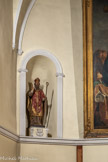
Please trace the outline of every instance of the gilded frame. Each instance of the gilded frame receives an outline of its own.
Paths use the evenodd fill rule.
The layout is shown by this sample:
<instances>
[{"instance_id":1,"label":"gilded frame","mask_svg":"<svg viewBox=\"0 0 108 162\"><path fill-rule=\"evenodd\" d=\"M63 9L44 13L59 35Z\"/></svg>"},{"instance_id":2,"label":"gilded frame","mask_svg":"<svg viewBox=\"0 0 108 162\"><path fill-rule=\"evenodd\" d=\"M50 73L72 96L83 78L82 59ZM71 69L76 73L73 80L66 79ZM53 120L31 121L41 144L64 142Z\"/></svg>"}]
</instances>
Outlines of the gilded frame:
<instances>
[{"instance_id":1,"label":"gilded frame","mask_svg":"<svg viewBox=\"0 0 108 162\"><path fill-rule=\"evenodd\" d=\"M84 84L84 137L90 138L103 137L108 137L108 129L94 129L94 121L93 98L93 61L92 44L93 46L92 41L92 1L94 0L83 0L83 60Z\"/></svg>"}]
</instances>

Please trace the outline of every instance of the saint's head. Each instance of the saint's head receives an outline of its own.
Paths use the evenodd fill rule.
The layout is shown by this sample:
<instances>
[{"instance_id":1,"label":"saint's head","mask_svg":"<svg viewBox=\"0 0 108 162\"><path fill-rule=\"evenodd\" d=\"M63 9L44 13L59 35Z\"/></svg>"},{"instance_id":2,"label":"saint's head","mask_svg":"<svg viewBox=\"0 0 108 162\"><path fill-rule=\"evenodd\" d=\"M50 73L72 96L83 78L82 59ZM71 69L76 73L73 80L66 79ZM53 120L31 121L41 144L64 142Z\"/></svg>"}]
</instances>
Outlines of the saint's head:
<instances>
[{"instance_id":1,"label":"saint's head","mask_svg":"<svg viewBox=\"0 0 108 162\"><path fill-rule=\"evenodd\" d=\"M34 81L34 85L36 89L39 89L40 83L40 79L38 78L37 77Z\"/></svg>"},{"instance_id":2,"label":"saint's head","mask_svg":"<svg viewBox=\"0 0 108 162\"><path fill-rule=\"evenodd\" d=\"M97 50L96 52L95 50L94 57L94 62L99 63L99 62L103 64L104 64L105 61L108 56L108 55L107 51L103 50Z\"/></svg>"}]
</instances>

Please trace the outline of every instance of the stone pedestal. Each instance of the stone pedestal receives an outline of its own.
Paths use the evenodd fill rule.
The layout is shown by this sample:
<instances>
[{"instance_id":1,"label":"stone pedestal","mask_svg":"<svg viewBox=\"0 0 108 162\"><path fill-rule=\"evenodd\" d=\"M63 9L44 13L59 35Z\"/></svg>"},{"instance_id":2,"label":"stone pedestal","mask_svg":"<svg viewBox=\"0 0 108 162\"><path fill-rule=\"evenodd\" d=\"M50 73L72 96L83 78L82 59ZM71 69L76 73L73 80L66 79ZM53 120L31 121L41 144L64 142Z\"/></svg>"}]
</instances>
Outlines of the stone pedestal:
<instances>
[{"instance_id":1,"label":"stone pedestal","mask_svg":"<svg viewBox=\"0 0 108 162\"><path fill-rule=\"evenodd\" d=\"M29 136L40 138L44 138L48 137L48 128L36 127L30 127L29 130Z\"/></svg>"}]
</instances>

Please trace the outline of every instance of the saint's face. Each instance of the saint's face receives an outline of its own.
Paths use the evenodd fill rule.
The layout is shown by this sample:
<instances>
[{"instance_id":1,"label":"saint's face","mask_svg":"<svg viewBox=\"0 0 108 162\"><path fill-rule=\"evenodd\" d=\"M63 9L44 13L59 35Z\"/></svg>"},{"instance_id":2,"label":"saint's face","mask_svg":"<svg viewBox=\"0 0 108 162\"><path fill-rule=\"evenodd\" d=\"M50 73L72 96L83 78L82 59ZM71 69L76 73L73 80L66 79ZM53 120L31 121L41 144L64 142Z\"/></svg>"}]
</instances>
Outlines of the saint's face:
<instances>
[{"instance_id":1,"label":"saint's face","mask_svg":"<svg viewBox=\"0 0 108 162\"><path fill-rule=\"evenodd\" d=\"M38 88L39 88L40 84L40 82L41 81L37 80L35 82L35 87Z\"/></svg>"},{"instance_id":2,"label":"saint's face","mask_svg":"<svg viewBox=\"0 0 108 162\"><path fill-rule=\"evenodd\" d=\"M104 65L104 63L107 57L107 52L105 51L102 52L102 56L101 60Z\"/></svg>"},{"instance_id":3,"label":"saint's face","mask_svg":"<svg viewBox=\"0 0 108 162\"><path fill-rule=\"evenodd\" d=\"M102 59L103 54L102 51L101 51L98 56L99 59Z\"/></svg>"},{"instance_id":4,"label":"saint's face","mask_svg":"<svg viewBox=\"0 0 108 162\"><path fill-rule=\"evenodd\" d=\"M107 52L105 51L102 53L102 56L105 60L107 57Z\"/></svg>"}]
</instances>

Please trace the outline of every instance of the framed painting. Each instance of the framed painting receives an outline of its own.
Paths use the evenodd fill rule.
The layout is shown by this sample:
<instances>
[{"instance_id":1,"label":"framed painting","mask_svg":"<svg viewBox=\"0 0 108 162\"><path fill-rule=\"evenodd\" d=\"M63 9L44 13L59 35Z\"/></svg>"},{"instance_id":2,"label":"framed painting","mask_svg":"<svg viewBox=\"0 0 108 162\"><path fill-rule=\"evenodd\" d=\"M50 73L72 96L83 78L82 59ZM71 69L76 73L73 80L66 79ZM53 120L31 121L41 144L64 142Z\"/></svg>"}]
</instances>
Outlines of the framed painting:
<instances>
[{"instance_id":1,"label":"framed painting","mask_svg":"<svg viewBox=\"0 0 108 162\"><path fill-rule=\"evenodd\" d=\"M104 137L108 137L108 0L83 0L83 47L84 55L83 59L84 63L84 111L85 125L84 136L89 138Z\"/></svg>"}]
</instances>

